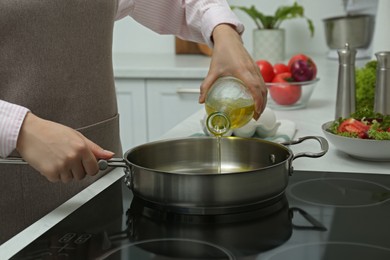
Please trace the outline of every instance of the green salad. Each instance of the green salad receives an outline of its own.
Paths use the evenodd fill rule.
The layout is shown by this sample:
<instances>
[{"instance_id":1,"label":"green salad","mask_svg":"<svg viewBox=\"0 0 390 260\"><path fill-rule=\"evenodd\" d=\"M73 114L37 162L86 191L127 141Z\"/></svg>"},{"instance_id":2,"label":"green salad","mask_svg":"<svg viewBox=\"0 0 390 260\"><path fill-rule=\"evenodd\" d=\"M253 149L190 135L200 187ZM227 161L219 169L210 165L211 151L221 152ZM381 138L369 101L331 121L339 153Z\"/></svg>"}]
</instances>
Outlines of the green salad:
<instances>
[{"instance_id":1,"label":"green salad","mask_svg":"<svg viewBox=\"0 0 390 260\"><path fill-rule=\"evenodd\" d=\"M364 139L385 140L390 140L390 116L387 115L383 115L379 113L375 113L369 110L361 110L355 113L354 113L348 118L341 118L333 122L328 129L331 133L347 137Z\"/></svg>"},{"instance_id":2,"label":"green salad","mask_svg":"<svg viewBox=\"0 0 390 260\"><path fill-rule=\"evenodd\" d=\"M332 123L328 130L331 133L347 137L355 138L379 140L390 140L390 116L374 112L375 84L376 86L376 73L377 61L373 60L366 63L364 67L358 68L356 70L356 112L352 114L347 118L340 118Z\"/></svg>"}]
</instances>

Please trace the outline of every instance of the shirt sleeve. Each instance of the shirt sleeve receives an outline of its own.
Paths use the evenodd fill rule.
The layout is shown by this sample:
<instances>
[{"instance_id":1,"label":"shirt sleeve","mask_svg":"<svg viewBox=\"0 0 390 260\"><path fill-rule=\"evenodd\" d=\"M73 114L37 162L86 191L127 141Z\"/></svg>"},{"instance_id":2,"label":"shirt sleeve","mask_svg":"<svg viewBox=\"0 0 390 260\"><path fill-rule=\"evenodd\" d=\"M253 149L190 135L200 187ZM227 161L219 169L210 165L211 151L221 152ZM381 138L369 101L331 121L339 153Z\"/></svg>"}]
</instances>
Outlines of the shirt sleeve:
<instances>
[{"instance_id":1,"label":"shirt sleeve","mask_svg":"<svg viewBox=\"0 0 390 260\"><path fill-rule=\"evenodd\" d=\"M231 9L226 0L165 0L161 1L151 0L119 0L116 19L120 19L128 15L141 24L160 34L171 34L187 40L206 43L211 47L213 44L211 38L214 28L219 24L229 24L233 26L240 35L244 30L244 26L239 20Z\"/></svg>"},{"instance_id":2,"label":"shirt sleeve","mask_svg":"<svg viewBox=\"0 0 390 260\"><path fill-rule=\"evenodd\" d=\"M4 158L10 155L12 151L16 148L17 140L21 126L23 122L26 115L29 111L27 108L14 104L1 100L0 101L0 157Z\"/></svg>"}]
</instances>

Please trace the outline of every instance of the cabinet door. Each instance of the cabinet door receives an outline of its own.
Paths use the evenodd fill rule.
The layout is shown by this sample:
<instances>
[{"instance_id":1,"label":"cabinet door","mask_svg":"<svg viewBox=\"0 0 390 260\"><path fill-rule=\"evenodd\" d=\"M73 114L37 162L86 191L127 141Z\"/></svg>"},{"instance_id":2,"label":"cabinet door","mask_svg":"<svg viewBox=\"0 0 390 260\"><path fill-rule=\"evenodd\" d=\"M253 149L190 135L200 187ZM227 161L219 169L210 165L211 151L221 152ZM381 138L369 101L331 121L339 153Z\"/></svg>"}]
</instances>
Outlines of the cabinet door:
<instances>
[{"instance_id":1,"label":"cabinet door","mask_svg":"<svg viewBox=\"0 0 390 260\"><path fill-rule=\"evenodd\" d=\"M199 104L198 101L200 90L201 79L188 79L182 80L168 79L166 80L162 79L160 80L147 80L146 83L147 90L148 124L149 141L156 140L162 135L192 114L203 108L203 105Z\"/></svg>"},{"instance_id":2,"label":"cabinet door","mask_svg":"<svg viewBox=\"0 0 390 260\"><path fill-rule=\"evenodd\" d=\"M123 151L125 151L134 146L147 142L146 115L146 105L145 82L144 80L125 79L115 79L118 104L118 108L120 116L120 135L122 143Z\"/></svg>"}]
</instances>

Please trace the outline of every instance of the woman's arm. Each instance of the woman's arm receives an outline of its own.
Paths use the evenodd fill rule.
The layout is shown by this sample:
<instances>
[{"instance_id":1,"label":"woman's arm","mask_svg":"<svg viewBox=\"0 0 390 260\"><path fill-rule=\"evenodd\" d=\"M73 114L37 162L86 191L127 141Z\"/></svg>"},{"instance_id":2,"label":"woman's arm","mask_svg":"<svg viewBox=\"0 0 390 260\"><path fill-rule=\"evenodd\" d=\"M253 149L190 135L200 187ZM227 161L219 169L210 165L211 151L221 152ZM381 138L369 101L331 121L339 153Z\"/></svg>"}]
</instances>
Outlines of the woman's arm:
<instances>
[{"instance_id":1,"label":"woman's arm","mask_svg":"<svg viewBox=\"0 0 390 260\"><path fill-rule=\"evenodd\" d=\"M112 157L113 153L105 150L94 143L75 130L60 124L37 117L26 108L0 99L0 157L6 158L16 149L19 153L29 164L43 175L50 181L55 182L57 181L68 182L74 179L80 180L87 175L94 175L99 171L96 158L103 158L108 159Z\"/></svg>"},{"instance_id":2,"label":"woman's arm","mask_svg":"<svg viewBox=\"0 0 390 260\"><path fill-rule=\"evenodd\" d=\"M213 33L214 47L209 71L207 76L201 86L201 94L199 98L199 103L204 103L207 92L213 83L218 77L225 76L233 76L240 79L244 82L251 92L255 102L255 112L254 119L258 119L265 108L267 99L267 90L258 66L254 61L243 45L240 35L230 25L224 24L220 24L214 29Z\"/></svg>"},{"instance_id":3,"label":"woman's arm","mask_svg":"<svg viewBox=\"0 0 390 260\"><path fill-rule=\"evenodd\" d=\"M207 92L213 83L218 77L230 75L241 79L250 89L255 101L255 106L256 112L253 118L258 119L266 106L267 90L259 69L245 48L240 37L244 30L244 26L242 24L231 10L228 4L225 0L189 0L181 1L177 0L165 1L143 0L119 0L118 18L128 14L140 23L153 30L161 34L173 34L187 40L199 42L206 42L209 46L213 47L213 53L211 62L209 72L201 87L201 94L198 102L203 103Z\"/></svg>"},{"instance_id":4,"label":"woman's arm","mask_svg":"<svg viewBox=\"0 0 390 260\"><path fill-rule=\"evenodd\" d=\"M171 34L187 40L198 42L205 42L210 46L214 45L211 39L214 28L219 24L223 23L232 25L235 30L240 34L244 31L244 27L230 8L228 4L225 0L187 0L183 1L175 0L166 0L162 1L148 0L119 0L117 19L130 15L134 19L141 24L160 34Z\"/></svg>"}]
</instances>

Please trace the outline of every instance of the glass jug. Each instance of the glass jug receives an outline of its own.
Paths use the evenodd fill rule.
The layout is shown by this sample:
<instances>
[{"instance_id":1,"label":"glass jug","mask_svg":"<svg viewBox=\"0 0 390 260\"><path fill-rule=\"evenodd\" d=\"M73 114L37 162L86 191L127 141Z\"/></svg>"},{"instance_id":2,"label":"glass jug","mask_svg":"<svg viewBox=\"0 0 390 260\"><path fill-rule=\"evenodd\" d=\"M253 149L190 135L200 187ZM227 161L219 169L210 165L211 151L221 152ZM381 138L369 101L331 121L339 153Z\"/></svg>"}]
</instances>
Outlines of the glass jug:
<instances>
[{"instance_id":1,"label":"glass jug","mask_svg":"<svg viewBox=\"0 0 390 260\"><path fill-rule=\"evenodd\" d=\"M216 80L207 94L205 102L206 113L207 113L206 125L209 131L216 136L221 136L230 130L242 127L250 121L254 114L254 100L249 90L242 81L236 78L228 76L224 76Z\"/></svg>"}]
</instances>

